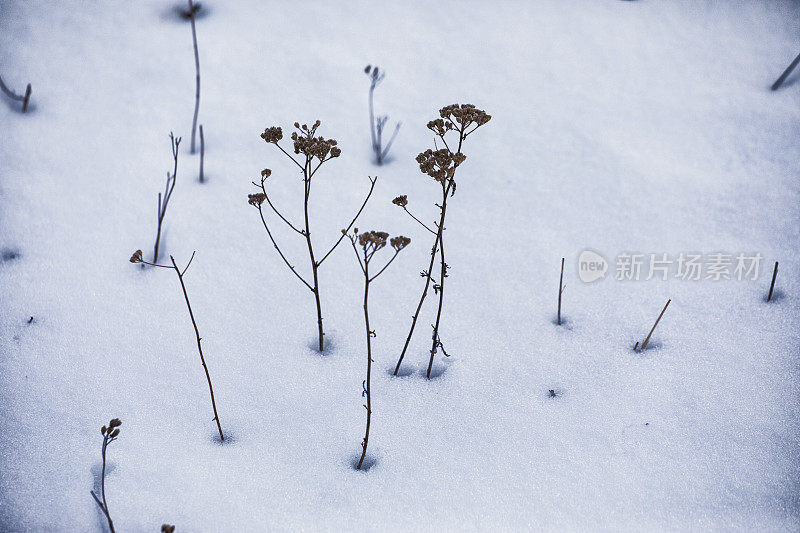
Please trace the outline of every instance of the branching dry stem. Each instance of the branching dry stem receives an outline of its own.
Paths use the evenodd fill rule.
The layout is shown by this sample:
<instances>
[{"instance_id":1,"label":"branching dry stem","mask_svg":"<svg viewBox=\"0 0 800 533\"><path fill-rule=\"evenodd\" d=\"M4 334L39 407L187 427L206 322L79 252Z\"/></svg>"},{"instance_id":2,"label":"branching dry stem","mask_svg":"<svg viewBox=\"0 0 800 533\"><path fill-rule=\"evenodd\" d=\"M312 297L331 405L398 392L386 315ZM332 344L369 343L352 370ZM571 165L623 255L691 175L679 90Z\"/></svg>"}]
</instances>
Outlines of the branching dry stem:
<instances>
[{"instance_id":1,"label":"branching dry stem","mask_svg":"<svg viewBox=\"0 0 800 533\"><path fill-rule=\"evenodd\" d=\"M261 135L265 141L274 145L301 170L303 185L303 224L299 227L289 221L275 206L267 193L266 180L271 174L271 170L264 169L260 183L252 182L260 189L259 193L249 195L249 203L258 209L262 223L270 240L283 261L292 272L314 295L316 309L319 351L324 352L324 333L320 294L319 271L321 266L342 241L345 235L341 236L318 261L312 238L309 207L312 184L312 179L323 164L340 155L341 151L336 145L336 141L314 136L321 122L317 121L312 127L295 123L296 132L292 136L295 154L303 156L298 160L277 143L284 137L281 128L269 128ZM285 225L305 239L311 271L311 280L307 281L293 266L279 247L272 234L262 208L264 201ZM370 188L360 207L346 228L345 233L351 229L364 209L374 190L377 178L369 177Z\"/></svg>"}]
</instances>

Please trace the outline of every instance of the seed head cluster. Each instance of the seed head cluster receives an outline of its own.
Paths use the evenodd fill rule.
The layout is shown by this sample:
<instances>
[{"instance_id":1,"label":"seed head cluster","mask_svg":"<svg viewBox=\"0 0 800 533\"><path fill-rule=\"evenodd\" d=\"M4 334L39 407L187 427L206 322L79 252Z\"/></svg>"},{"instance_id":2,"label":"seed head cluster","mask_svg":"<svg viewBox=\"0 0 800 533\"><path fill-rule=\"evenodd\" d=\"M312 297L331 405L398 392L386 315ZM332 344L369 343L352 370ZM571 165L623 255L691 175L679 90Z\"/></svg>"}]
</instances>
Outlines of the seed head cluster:
<instances>
[{"instance_id":1,"label":"seed head cluster","mask_svg":"<svg viewBox=\"0 0 800 533\"><path fill-rule=\"evenodd\" d=\"M359 234L358 239L359 245L365 248L372 247L376 250L378 250L386 245L389 234L385 232L370 231Z\"/></svg>"},{"instance_id":2,"label":"seed head cluster","mask_svg":"<svg viewBox=\"0 0 800 533\"><path fill-rule=\"evenodd\" d=\"M408 204L407 195L400 195L392 200L392 203L397 206L404 207Z\"/></svg>"},{"instance_id":3,"label":"seed head cluster","mask_svg":"<svg viewBox=\"0 0 800 533\"><path fill-rule=\"evenodd\" d=\"M306 124L300 126L298 122L294 124L298 131L292 133L291 138L293 142L295 154L303 154L309 157L314 157L320 160L325 160L329 154L331 158L338 157L341 155L341 150L336 146L338 141L331 139L325 139L323 136L315 137L315 132L321 123L318 119L310 129Z\"/></svg>"},{"instance_id":4,"label":"seed head cluster","mask_svg":"<svg viewBox=\"0 0 800 533\"><path fill-rule=\"evenodd\" d=\"M437 181L442 182L453 176L456 167L462 163L467 157L460 153L453 154L449 149L444 148L437 150L428 149L417 156L416 161L419 163L420 171L432 177Z\"/></svg>"},{"instance_id":5,"label":"seed head cluster","mask_svg":"<svg viewBox=\"0 0 800 533\"><path fill-rule=\"evenodd\" d=\"M410 238L403 236L398 236L390 239L390 245L398 252L407 246L411 242Z\"/></svg>"},{"instance_id":6,"label":"seed head cluster","mask_svg":"<svg viewBox=\"0 0 800 533\"><path fill-rule=\"evenodd\" d=\"M141 263L143 260L143 254L142 250L136 250L132 255L130 259L131 264L132 263Z\"/></svg>"},{"instance_id":7,"label":"seed head cluster","mask_svg":"<svg viewBox=\"0 0 800 533\"><path fill-rule=\"evenodd\" d=\"M248 194L248 203L253 206L260 207L267 197L265 193L257 193L253 194Z\"/></svg>"},{"instance_id":8,"label":"seed head cluster","mask_svg":"<svg viewBox=\"0 0 800 533\"><path fill-rule=\"evenodd\" d=\"M111 439L116 438L119 434L120 430L119 427L122 423L118 418L114 418L109 422L108 427L104 425L101 429L101 434L105 437Z\"/></svg>"},{"instance_id":9,"label":"seed head cluster","mask_svg":"<svg viewBox=\"0 0 800 533\"><path fill-rule=\"evenodd\" d=\"M469 104L453 104L442 108L439 112L441 118L451 123L451 129L453 126L452 121L462 125L462 130L473 124L479 127L487 123L491 120L491 115L488 115L485 111L478 109L473 105Z\"/></svg>"},{"instance_id":10,"label":"seed head cluster","mask_svg":"<svg viewBox=\"0 0 800 533\"><path fill-rule=\"evenodd\" d=\"M265 129L264 133L261 134L262 139L263 139L268 143L276 143L282 139L283 135L281 127L270 127Z\"/></svg>"}]
</instances>

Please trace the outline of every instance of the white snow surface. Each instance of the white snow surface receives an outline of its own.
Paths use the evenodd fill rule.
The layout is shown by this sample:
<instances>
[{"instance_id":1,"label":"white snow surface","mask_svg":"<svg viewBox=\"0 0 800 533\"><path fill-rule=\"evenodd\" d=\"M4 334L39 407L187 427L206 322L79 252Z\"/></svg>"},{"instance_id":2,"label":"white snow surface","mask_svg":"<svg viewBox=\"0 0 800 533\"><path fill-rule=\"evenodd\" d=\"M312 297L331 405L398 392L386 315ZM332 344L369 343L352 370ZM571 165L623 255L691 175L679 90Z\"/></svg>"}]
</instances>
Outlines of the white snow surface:
<instances>
[{"instance_id":1,"label":"white snow surface","mask_svg":"<svg viewBox=\"0 0 800 533\"><path fill-rule=\"evenodd\" d=\"M197 24L202 80L200 119L205 131L207 184L197 182L199 156L188 153L195 90L191 31L170 2L0 2L0 76L18 91L33 83L32 109L24 115L3 96L0 108L0 431L0 531L101 531L105 520L88 492L98 484L102 424L121 417L121 436L109 446L108 502L117 531L156 531L165 521L184 531L341 530L798 530L800 526L800 187L800 72L774 93L768 88L800 49L800 5L783 1L642 1L354 2L205 1ZM361 276L350 246L339 247L319 272L329 349L324 356L313 351L316 329L313 298L280 262L247 198L262 167L274 169L269 184L275 200L295 221L301 216L301 181L288 160L258 137L265 127L322 120L320 134L337 139L344 154L319 170L312 195L312 228L319 250L333 243L366 194L369 176L380 176L375 193L356 226L410 236L413 242L371 288L371 319L374 330L373 420L367 472L352 469L365 430L361 388L366 365ZM419 296L433 238L390 202L407 193L412 211L427 222L436 218L437 184L420 173L414 157L433 143L425 124L451 102L474 103L494 118L468 140L448 213L446 240L450 269L441 334L450 358L437 357L434 380L424 378L435 299L429 296L400 379L391 376ZM759 281L615 281L584 284L577 277L577 255L588 247L613 260L617 253L760 252L764 258ZM127 258L139 247L151 258L158 194L172 165L168 134L183 136L175 192L168 211L162 253L184 263L198 251L185 279L215 388L226 444L219 445L191 324L175 273L132 265ZM384 67L388 76L376 92L376 110L404 123L388 164L379 168L370 161L366 64ZM298 269L308 272L301 238L274 222L276 236ZM563 327L554 325L560 258L566 257ZM668 298L673 299L647 351L633 352ZM780 260L777 300L765 303L772 264Z\"/></svg>"}]
</instances>

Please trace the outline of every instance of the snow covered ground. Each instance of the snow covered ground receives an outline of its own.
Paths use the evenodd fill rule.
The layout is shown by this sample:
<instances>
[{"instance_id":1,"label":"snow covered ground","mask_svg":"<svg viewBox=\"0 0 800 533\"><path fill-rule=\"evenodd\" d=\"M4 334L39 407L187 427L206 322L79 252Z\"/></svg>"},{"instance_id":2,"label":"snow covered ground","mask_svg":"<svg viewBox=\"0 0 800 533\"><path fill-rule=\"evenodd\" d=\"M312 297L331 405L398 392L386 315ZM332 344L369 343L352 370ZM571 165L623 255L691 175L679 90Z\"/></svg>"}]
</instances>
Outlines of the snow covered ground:
<instances>
[{"instance_id":1,"label":"snow covered ground","mask_svg":"<svg viewBox=\"0 0 800 533\"><path fill-rule=\"evenodd\" d=\"M205 1L197 23L202 79L200 119L205 131L207 184L197 183L198 156L188 152L195 88L190 26L175 15L173 2L0 2L0 75L13 87L33 86L32 110L23 115L3 97L0 117L0 531L98 531L106 522L88 492L98 484L102 423L122 418L121 437L109 447L108 502L117 531L155 531L166 521L179 531L556 529L579 530L798 530L800 526L800 143L800 72L773 94L768 87L800 50L800 5L790 2L730 1L345 2ZM265 127L320 120L323 136L337 138L344 153L315 177L312 223L321 248L336 238L377 174L377 190L357 226L412 236L412 244L373 286L371 299L376 371L373 377L372 469L353 470L364 429L361 387L366 361L361 310L362 280L351 249L340 246L321 272L323 310L332 348L324 357L314 351L314 301L280 262L247 198L261 169L269 166L275 199L296 219L301 207L296 170L258 137ZM471 102L494 117L468 141L446 227L450 273L441 334L451 358L436 361L436 379L424 379L434 300L429 297L401 379L390 376L409 326L433 239L390 201L405 193L416 215L434 219L437 185L419 172L413 157L433 143L425 125L442 105ZM759 253L764 257L758 281L615 280L614 260L622 253ZM219 445L190 323L175 274L131 265L127 258L138 247L151 254L158 192L171 165L168 134L183 135L177 184L166 218L163 251L182 263L198 250L186 280L214 385L227 444ZM365 64L384 66L388 75L376 93L376 110L404 123L387 166L371 165L367 121ZM606 279L589 284L578 280L578 254L589 248L612 263ZM277 234L297 266L307 266L302 242L278 227ZM564 327L554 325L560 258L565 257ZM647 351L633 352L668 298L673 299ZM780 261L777 300L765 303L772 263Z\"/></svg>"}]
</instances>

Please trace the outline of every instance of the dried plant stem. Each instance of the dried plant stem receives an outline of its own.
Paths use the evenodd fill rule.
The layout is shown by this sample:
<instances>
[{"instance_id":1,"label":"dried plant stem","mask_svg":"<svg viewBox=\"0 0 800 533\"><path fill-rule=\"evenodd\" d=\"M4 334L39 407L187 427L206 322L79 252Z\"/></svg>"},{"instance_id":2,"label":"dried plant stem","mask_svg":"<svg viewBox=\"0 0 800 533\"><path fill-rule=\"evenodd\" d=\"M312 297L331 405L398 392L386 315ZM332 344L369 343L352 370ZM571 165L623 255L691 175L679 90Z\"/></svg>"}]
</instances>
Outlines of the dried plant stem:
<instances>
[{"instance_id":1,"label":"dried plant stem","mask_svg":"<svg viewBox=\"0 0 800 533\"><path fill-rule=\"evenodd\" d=\"M202 365L204 369L209 388L214 416L218 429L221 441L225 441L221 426L215 402L213 387L208 369L204 357L201 344L201 339L189 300L183 277L184 273L191 263L194 256L194 252L192 257L182 273L178 267L173 257L170 257L173 267L179 279L190 317L195 332L197 345Z\"/></svg>"},{"instance_id":2,"label":"dried plant stem","mask_svg":"<svg viewBox=\"0 0 800 533\"><path fill-rule=\"evenodd\" d=\"M774 91L778 89L782 85L785 80L792 72L800 62L800 53L785 70L781 75L774 83L771 87L771 90Z\"/></svg>"},{"instance_id":3,"label":"dried plant stem","mask_svg":"<svg viewBox=\"0 0 800 533\"><path fill-rule=\"evenodd\" d=\"M362 453L356 469L361 469L367 450L371 418L371 366L372 362L371 351L371 343L372 333L370 328L368 304L370 279L369 278L368 262L365 267L364 303L363 304L366 334L367 356L367 365L366 378L364 388L364 394L366 398L366 409L367 413L365 434L362 447Z\"/></svg>"},{"instance_id":4,"label":"dried plant stem","mask_svg":"<svg viewBox=\"0 0 800 533\"><path fill-rule=\"evenodd\" d=\"M24 114L27 110L32 90L31 84L29 83L27 84L26 91L24 96L18 95L5 85L5 84L0 76L0 89L4 93L10 98L14 100L23 102L22 110Z\"/></svg>"},{"instance_id":5,"label":"dried plant stem","mask_svg":"<svg viewBox=\"0 0 800 533\"><path fill-rule=\"evenodd\" d=\"M318 348L320 352L324 352L324 339L323 322L320 297L318 272L319 264L315 259L310 230L308 208L311 184L310 175L310 158L307 157L304 184L305 182L304 211L304 219L305 229L304 234L306 241L312 269L313 283L313 292L315 299L317 315L318 333Z\"/></svg>"},{"instance_id":6,"label":"dried plant stem","mask_svg":"<svg viewBox=\"0 0 800 533\"><path fill-rule=\"evenodd\" d=\"M203 125L201 124L199 125L200 141L200 159L199 176L199 180L202 184L204 181L204 138Z\"/></svg>"},{"instance_id":7,"label":"dried plant stem","mask_svg":"<svg viewBox=\"0 0 800 533\"><path fill-rule=\"evenodd\" d=\"M373 192L377 178L369 177L370 183L370 189L359 209L339 238L327 252L318 261L311 235L309 205L313 177L322 164L339 155L327 155L322 159L310 153L304 154L304 159L297 160L287 152L275 141L268 141L276 146L302 171L304 188L303 205L303 225L299 228L290 222L275 206L269 197L265 184L272 171L266 170L262 173L261 183L252 182L255 186L260 188L261 194L250 195L250 203L256 207L259 211L262 222L270 240L284 262L292 272L312 293L315 299L318 335L318 348L319 352L324 352L324 331L319 282L319 269L324 262L345 238L346 232L350 230L362 212ZM310 282L300 275L286 257L274 238L264 215L262 205L265 201L276 215L292 230L302 236L306 242L312 274ZM318 124L311 129L303 131L312 138Z\"/></svg>"},{"instance_id":8,"label":"dried plant stem","mask_svg":"<svg viewBox=\"0 0 800 533\"><path fill-rule=\"evenodd\" d=\"M192 154L195 154L195 135L199 110L200 92L200 75L199 56L196 33L195 20L195 10L192 0L188 0L190 21L191 25L196 72L196 86L195 105L193 119L191 138L191 145L190 149Z\"/></svg>"},{"instance_id":9,"label":"dried plant stem","mask_svg":"<svg viewBox=\"0 0 800 533\"><path fill-rule=\"evenodd\" d=\"M431 257L428 269L425 273L426 282L416 310L412 318L412 323L394 372L395 377L398 374L401 364L406 353L415 329L416 324L432 280L432 271L435 263L437 251L439 251L441 266L439 283L434 285L435 292L439 294L439 299L435 324L433 324L432 343L426 376L429 380L434 358L437 350L442 344L438 333L443 305L444 291L444 279L447 275L447 265L445 261L443 246L443 237L444 233L448 199L455 191L455 166L452 175L448 178L441 181L442 193L442 204L437 204L440 210L440 218L438 223L435 241L431 251ZM463 142L466 137L463 127L458 130L459 134L459 140L457 154L461 154ZM441 136L442 142L446 143L442 134Z\"/></svg>"},{"instance_id":10,"label":"dried plant stem","mask_svg":"<svg viewBox=\"0 0 800 533\"><path fill-rule=\"evenodd\" d=\"M139 262L155 267L171 269L175 271L178 277L182 290L189 314L194 330L199 354L209 388L214 416L213 420L215 421L218 429L221 441L224 441L224 437L215 401L215 397L212 383L209 371L204 358L199 331L190 303L183 277L190 266L195 255L194 251L186 267L182 270L178 267L172 255L170 255L172 266L153 263L145 261L141 258L141 251L137 251L131 258L131 262Z\"/></svg>"},{"instance_id":11,"label":"dried plant stem","mask_svg":"<svg viewBox=\"0 0 800 533\"><path fill-rule=\"evenodd\" d=\"M380 150L377 138L374 114L374 106L373 102L374 96L374 91L377 83L373 78L369 91L369 111L370 127L371 139L373 151L376 155L376 161L379 157ZM377 162L380 166L380 161Z\"/></svg>"},{"instance_id":12,"label":"dried plant stem","mask_svg":"<svg viewBox=\"0 0 800 533\"><path fill-rule=\"evenodd\" d=\"M158 263L159 248L162 225L170 198L174 189L177 174L178 156L178 150L181 138L175 138L172 132L170 132L171 145L174 163L173 174L167 173L167 177L164 194L159 193L158 198L157 229L157 234L154 246L154 256L153 263Z\"/></svg>"},{"instance_id":13,"label":"dried plant stem","mask_svg":"<svg viewBox=\"0 0 800 533\"><path fill-rule=\"evenodd\" d=\"M387 244L388 233L371 231L356 235L349 236L353 248L364 276L364 295L363 306L366 335L367 359L366 379L362 383L362 397L366 398L365 408L367 412L365 434L362 444L362 452L356 468L360 470L367 452L371 419L371 366L373 361L371 355L371 340L375 333L370 327L369 314L369 292L370 284L385 271L404 247L410 243L410 239L401 236L391 239L391 245L395 252L388 262L374 275L370 275L370 263L375 253ZM347 231L343 231L343 235L347 235Z\"/></svg>"},{"instance_id":14,"label":"dried plant stem","mask_svg":"<svg viewBox=\"0 0 800 533\"><path fill-rule=\"evenodd\" d=\"M437 235L437 232L434 231L409 211L406 206L403 206L404 211L423 227L425 229L432 234Z\"/></svg>"},{"instance_id":15,"label":"dried plant stem","mask_svg":"<svg viewBox=\"0 0 800 533\"><path fill-rule=\"evenodd\" d=\"M397 376L401 365L413 335L418 318L432 281L432 272L436 259L436 255L442 235L446 213L448 193L444 191L440 212L440 218L434 243L432 248L430 261L428 269L424 271L425 277L425 284L415 312L412 317L412 321L410 329L394 371L394 375Z\"/></svg>"},{"instance_id":16,"label":"dried plant stem","mask_svg":"<svg viewBox=\"0 0 800 533\"><path fill-rule=\"evenodd\" d=\"M565 258L562 258L561 265L561 270L559 286L558 300L557 323L559 325L561 325L561 312L562 294L564 289L563 284L563 278L564 264Z\"/></svg>"},{"instance_id":17,"label":"dried plant stem","mask_svg":"<svg viewBox=\"0 0 800 533\"><path fill-rule=\"evenodd\" d=\"M376 162L379 166L383 164L396 137L403 123L398 122L391 137L385 147L383 145L383 132L389 116L381 116L376 119L374 113L374 91L377 86L385 77L385 73L376 66L372 67L368 65L364 72L370 77L369 102L369 108L370 130L372 147Z\"/></svg>"},{"instance_id":18,"label":"dried plant stem","mask_svg":"<svg viewBox=\"0 0 800 533\"><path fill-rule=\"evenodd\" d=\"M438 291L436 291L436 285L434 285L435 292L439 295L436 318L433 326L432 339L432 344L430 352L429 364L427 368L426 377L430 379L432 367L437 348L441 346L441 342L438 333L443 306L445 280L447 276L447 270L448 266L445 260L445 253L443 233L440 233L439 243L440 263L440 274L438 287ZM443 202L443 214L446 208ZM443 215L442 220L445 220ZM442 232L445 230L442 227Z\"/></svg>"},{"instance_id":19,"label":"dried plant stem","mask_svg":"<svg viewBox=\"0 0 800 533\"><path fill-rule=\"evenodd\" d=\"M106 462L106 452L109 439L108 437L104 437L102 449L101 491L102 502L93 491L89 491L106 517L110 532L115 533L113 522L111 518L106 498L105 482Z\"/></svg>"},{"instance_id":20,"label":"dried plant stem","mask_svg":"<svg viewBox=\"0 0 800 533\"><path fill-rule=\"evenodd\" d=\"M119 426L122 424L120 420L116 418L110 421L109 426L103 426L100 431L103 436L102 450L101 453L102 458L101 483L100 498L93 490L89 491L93 498L105 516L111 533L115 531L112 519L111 519L106 497L105 482L106 466L107 462L106 458L108 445L116 439L120 432Z\"/></svg>"},{"instance_id":21,"label":"dried plant stem","mask_svg":"<svg viewBox=\"0 0 800 533\"><path fill-rule=\"evenodd\" d=\"M773 294L774 287L778 270L778 263L776 260L774 267L772 278L767 300L768 302L771 301Z\"/></svg>"},{"instance_id":22,"label":"dried plant stem","mask_svg":"<svg viewBox=\"0 0 800 533\"><path fill-rule=\"evenodd\" d=\"M651 337L659 322L671 301L669 298L665 305L654 324L646 338L642 344L640 351L645 350L649 342Z\"/></svg>"}]
</instances>

